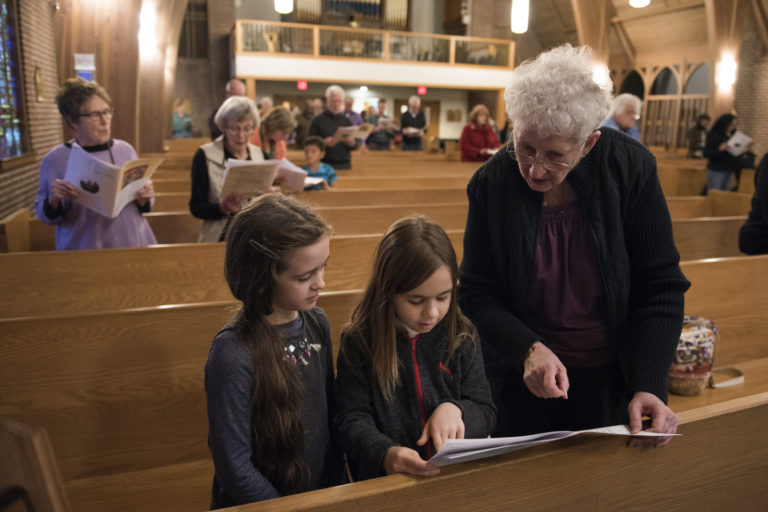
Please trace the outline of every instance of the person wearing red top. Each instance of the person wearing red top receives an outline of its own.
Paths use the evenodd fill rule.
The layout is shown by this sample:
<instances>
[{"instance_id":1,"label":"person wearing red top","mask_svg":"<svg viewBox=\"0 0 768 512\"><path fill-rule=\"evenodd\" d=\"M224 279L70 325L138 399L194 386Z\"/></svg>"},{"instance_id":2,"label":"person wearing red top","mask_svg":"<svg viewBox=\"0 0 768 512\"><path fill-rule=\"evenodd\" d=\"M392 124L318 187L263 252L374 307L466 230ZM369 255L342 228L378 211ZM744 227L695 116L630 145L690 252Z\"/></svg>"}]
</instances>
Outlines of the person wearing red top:
<instances>
[{"instance_id":1,"label":"person wearing red top","mask_svg":"<svg viewBox=\"0 0 768 512\"><path fill-rule=\"evenodd\" d=\"M487 107L481 104L477 104L472 110L469 115L469 122L463 129L460 139L461 161L487 161L501 146L495 131L489 122L490 116Z\"/></svg>"}]
</instances>

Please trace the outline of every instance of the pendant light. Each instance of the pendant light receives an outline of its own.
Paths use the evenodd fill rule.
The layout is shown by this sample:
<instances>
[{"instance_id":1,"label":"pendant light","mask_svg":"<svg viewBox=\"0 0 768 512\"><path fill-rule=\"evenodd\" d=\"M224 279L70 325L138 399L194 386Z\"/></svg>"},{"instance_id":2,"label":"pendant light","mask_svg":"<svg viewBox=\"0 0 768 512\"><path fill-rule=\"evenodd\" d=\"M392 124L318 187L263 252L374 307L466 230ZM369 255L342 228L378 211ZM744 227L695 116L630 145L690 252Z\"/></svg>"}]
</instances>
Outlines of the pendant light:
<instances>
[{"instance_id":1,"label":"pendant light","mask_svg":"<svg viewBox=\"0 0 768 512\"><path fill-rule=\"evenodd\" d=\"M510 22L511 32L518 34L522 34L526 32L528 28L529 8L529 0L512 0Z\"/></svg>"}]
</instances>

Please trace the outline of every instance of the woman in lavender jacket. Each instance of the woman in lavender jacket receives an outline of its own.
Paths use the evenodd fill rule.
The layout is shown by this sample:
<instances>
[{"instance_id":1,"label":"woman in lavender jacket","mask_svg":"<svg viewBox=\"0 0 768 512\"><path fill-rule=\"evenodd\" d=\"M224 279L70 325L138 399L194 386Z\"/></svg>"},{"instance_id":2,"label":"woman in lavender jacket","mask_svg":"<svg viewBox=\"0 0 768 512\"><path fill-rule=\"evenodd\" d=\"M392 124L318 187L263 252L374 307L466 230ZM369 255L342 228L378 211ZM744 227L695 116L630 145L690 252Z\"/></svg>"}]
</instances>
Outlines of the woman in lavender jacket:
<instances>
[{"instance_id":1,"label":"woman in lavender jacket","mask_svg":"<svg viewBox=\"0 0 768 512\"><path fill-rule=\"evenodd\" d=\"M75 132L75 138L52 149L42 161L39 186L35 206L37 217L42 221L56 226L56 250L134 247L146 246L157 243L152 231L142 214L150 211L154 191L151 181L137 192L135 202L128 204L115 219L105 217L75 202L79 190L64 178L73 141L77 142L82 148L96 158L107 161L119 166L138 157L134 149L128 142L111 139L111 123L113 112L109 95L101 86L78 77L67 80L60 89L56 99L59 110L66 122Z\"/></svg>"}]
</instances>

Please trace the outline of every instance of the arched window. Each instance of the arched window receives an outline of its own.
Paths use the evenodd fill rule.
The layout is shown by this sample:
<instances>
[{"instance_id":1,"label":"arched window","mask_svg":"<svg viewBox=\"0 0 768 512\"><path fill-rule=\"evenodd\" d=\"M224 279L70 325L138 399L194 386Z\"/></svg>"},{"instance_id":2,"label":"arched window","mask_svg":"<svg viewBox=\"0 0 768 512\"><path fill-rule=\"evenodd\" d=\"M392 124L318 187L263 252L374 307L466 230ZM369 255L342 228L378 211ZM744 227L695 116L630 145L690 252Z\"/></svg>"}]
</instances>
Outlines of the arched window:
<instances>
[{"instance_id":1,"label":"arched window","mask_svg":"<svg viewBox=\"0 0 768 512\"><path fill-rule=\"evenodd\" d=\"M690 76L685 86L684 94L709 94L709 70L707 64L700 64Z\"/></svg>"},{"instance_id":2,"label":"arched window","mask_svg":"<svg viewBox=\"0 0 768 512\"><path fill-rule=\"evenodd\" d=\"M678 85L677 80L674 74L670 69L665 67L657 76L652 85L650 94L657 95L676 94L678 91Z\"/></svg>"},{"instance_id":3,"label":"arched window","mask_svg":"<svg viewBox=\"0 0 768 512\"><path fill-rule=\"evenodd\" d=\"M626 93L630 93L642 99L644 98L644 93L645 89L643 80L641 76L637 71L633 70L627 76L622 83L620 88L617 94Z\"/></svg>"},{"instance_id":4,"label":"arched window","mask_svg":"<svg viewBox=\"0 0 768 512\"><path fill-rule=\"evenodd\" d=\"M3 36L2 45L0 49L0 160L22 155L26 148L26 125L24 121L23 110L21 55L19 32L18 12L15 0L0 0L0 30Z\"/></svg>"}]
</instances>

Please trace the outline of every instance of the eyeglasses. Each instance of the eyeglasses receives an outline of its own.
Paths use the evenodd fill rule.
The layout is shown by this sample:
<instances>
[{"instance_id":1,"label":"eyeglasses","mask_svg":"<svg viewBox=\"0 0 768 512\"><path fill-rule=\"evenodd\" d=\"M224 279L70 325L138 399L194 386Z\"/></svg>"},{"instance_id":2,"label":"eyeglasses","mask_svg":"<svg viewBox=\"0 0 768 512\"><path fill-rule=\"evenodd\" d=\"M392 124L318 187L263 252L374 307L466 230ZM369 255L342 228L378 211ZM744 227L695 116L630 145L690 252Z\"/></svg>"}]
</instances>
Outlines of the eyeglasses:
<instances>
[{"instance_id":1,"label":"eyeglasses","mask_svg":"<svg viewBox=\"0 0 768 512\"><path fill-rule=\"evenodd\" d=\"M80 117L84 117L90 119L91 121L95 121L101 118L107 119L111 119L114 113L114 108L110 108L100 111L95 111L84 113L79 114Z\"/></svg>"},{"instance_id":2,"label":"eyeglasses","mask_svg":"<svg viewBox=\"0 0 768 512\"><path fill-rule=\"evenodd\" d=\"M509 141L506 145L505 149L511 158L520 164L529 167L538 162L545 170L551 173L559 173L568 171L577 163L586 144L586 139L580 146L576 157L569 162L553 161L546 158L536 158L536 153L525 148L521 148L515 149L514 139L510 137Z\"/></svg>"},{"instance_id":3,"label":"eyeglasses","mask_svg":"<svg viewBox=\"0 0 768 512\"><path fill-rule=\"evenodd\" d=\"M253 132L256 128L252 125L247 125L245 126L230 126L225 128L225 131L232 134L249 133Z\"/></svg>"}]
</instances>

